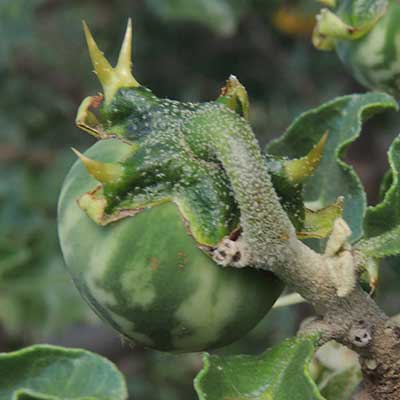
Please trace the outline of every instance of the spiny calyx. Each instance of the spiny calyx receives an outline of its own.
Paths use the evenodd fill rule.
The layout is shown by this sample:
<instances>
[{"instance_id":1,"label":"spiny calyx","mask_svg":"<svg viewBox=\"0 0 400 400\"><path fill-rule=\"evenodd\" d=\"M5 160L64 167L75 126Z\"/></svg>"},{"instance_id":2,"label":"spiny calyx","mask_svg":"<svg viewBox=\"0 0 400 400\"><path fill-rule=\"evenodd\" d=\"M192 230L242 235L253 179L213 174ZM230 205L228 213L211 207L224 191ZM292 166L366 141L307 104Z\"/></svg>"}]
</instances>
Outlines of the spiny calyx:
<instances>
[{"instance_id":1,"label":"spiny calyx","mask_svg":"<svg viewBox=\"0 0 400 400\"><path fill-rule=\"evenodd\" d=\"M78 200L80 206L98 225L105 225L132 216L146 209L168 202L175 202L189 231L198 243L206 247L216 247L224 237L229 237L240 229L240 208L228 169L236 167L229 164L229 152L236 151L245 164L254 158L259 149L249 124L249 100L246 90L236 77L231 75L217 100L204 103L188 103L159 98L148 89L139 85L130 73L131 23L129 23L117 66L113 69L98 48L85 24L85 31L92 60L104 90L104 97L100 95L86 98L80 106L76 120L79 127L102 140L117 140L125 144L127 150L120 158L104 163L76 152L88 171L100 183ZM298 231L303 231L306 214L302 194L302 182L314 173L322 157L327 135L323 135L319 144L304 157L296 160L261 158L272 177L272 182L286 212Z\"/></svg>"}]
</instances>

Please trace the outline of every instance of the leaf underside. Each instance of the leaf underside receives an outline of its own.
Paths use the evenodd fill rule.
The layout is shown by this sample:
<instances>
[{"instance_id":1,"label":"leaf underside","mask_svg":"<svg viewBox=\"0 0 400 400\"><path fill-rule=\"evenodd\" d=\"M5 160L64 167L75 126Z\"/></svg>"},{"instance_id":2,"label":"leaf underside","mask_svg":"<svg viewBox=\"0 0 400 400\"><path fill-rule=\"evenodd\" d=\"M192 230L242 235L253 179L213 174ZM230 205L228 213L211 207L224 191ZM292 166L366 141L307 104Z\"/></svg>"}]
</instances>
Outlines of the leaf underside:
<instances>
[{"instance_id":1,"label":"leaf underside","mask_svg":"<svg viewBox=\"0 0 400 400\"><path fill-rule=\"evenodd\" d=\"M204 367L195 380L195 387L200 400L285 400L289 399L304 400L324 400L308 372L308 365L315 349L315 340L310 338L298 337L286 341L258 356L239 355L224 357L205 355L204 360Z\"/></svg>"}]
</instances>

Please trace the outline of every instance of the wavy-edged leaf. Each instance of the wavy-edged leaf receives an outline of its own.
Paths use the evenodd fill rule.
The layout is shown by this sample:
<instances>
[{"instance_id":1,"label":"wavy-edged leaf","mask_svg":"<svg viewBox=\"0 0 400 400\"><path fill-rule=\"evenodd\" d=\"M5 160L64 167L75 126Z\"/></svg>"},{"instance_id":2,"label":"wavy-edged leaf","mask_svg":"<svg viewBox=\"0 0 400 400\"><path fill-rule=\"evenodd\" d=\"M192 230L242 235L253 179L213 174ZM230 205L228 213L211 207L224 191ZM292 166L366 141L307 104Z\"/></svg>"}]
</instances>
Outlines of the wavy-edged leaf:
<instances>
[{"instance_id":1,"label":"wavy-edged leaf","mask_svg":"<svg viewBox=\"0 0 400 400\"><path fill-rule=\"evenodd\" d=\"M382 202L375 206L367 209L364 222L364 226L365 238L359 243L357 247L369 256L378 258L400 254L400 159L400 136L398 136L391 145L388 154L391 171L391 179L386 179L388 188L385 192Z\"/></svg>"},{"instance_id":2,"label":"wavy-edged leaf","mask_svg":"<svg viewBox=\"0 0 400 400\"><path fill-rule=\"evenodd\" d=\"M362 236L362 224L366 207L366 199L364 190L360 181L353 168L342 160L347 147L360 135L363 121L377 113L389 109L397 109L398 105L391 96L381 93L367 93L341 97L306 112L298 117L283 136L270 144L267 149L268 153L278 156L286 156L292 158L297 158L302 156L318 143L324 133L328 130L329 136L321 163L315 174L305 183L304 188L305 199L317 208L326 207L330 204L334 203L339 196L344 196L344 217L352 230L352 240L354 241Z\"/></svg>"},{"instance_id":3,"label":"wavy-edged leaf","mask_svg":"<svg viewBox=\"0 0 400 400\"><path fill-rule=\"evenodd\" d=\"M80 349L68 349L60 347L45 345L36 345L11 353L0 353L0 399L5 400L90 400L127 400L127 390L123 376L111 362L100 356Z\"/></svg>"},{"instance_id":4,"label":"wavy-edged leaf","mask_svg":"<svg viewBox=\"0 0 400 400\"><path fill-rule=\"evenodd\" d=\"M195 380L195 388L201 400L285 400L289 399L304 400L324 400L308 372L308 365L315 350L316 339L297 337L285 341L273 348L258 356L241 355L224 357L205 355L204 360L204 367Z\"/></svg>"}]
</instances>

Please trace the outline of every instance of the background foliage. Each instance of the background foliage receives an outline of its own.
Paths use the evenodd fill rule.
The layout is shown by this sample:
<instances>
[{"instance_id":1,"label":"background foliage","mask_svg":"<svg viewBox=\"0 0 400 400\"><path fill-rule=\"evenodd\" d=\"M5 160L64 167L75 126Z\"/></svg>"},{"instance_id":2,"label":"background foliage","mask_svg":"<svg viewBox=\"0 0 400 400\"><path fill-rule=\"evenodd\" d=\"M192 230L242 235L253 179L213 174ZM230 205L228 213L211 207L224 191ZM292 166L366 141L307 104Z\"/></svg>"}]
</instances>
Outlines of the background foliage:
<instances>
[{"instance_id":1,"label":"background foliage","mask_svg":"<svg viewBox=\"0 0 400 400\"><path fill-rule=\"evenodd\" d=\"M252 124L262 145L285 131L296 115L336 96L363 91L344 69L334 55L317 52L310 44L313 15L319 7L314 1L242 0L69 0L1 0L0 8L0 352L10 351L35 342L43 342L91 349L112 359L126 375L131 398L155 400L196 399L191 380L202 365L201 355L172 356L139 348L130 348L96 318L79 297L64 270L56 234L56 201L62 181L75 156L68 148L86 149L94 140L74 127L76 108L85 96L95 94L100 88L89 61L81 27L81 19L87 20L104 52L115 61L128 16L133 18L135 31L134 72L138 80L157 94L181 100L202 101L217 97L226 78L232 73L238 76L250 94ZM351 146L346 158L357 170L367 188L370 205L378 200L378 183L388 167L385 153L390 142L399 132L399 118L387 112L367 124L362 136ZM271 312L248 337L219 352L224 354L255 353L295 333L300 322L312 312L307 305ZM393 261L383 271L382 283L377 294L378 301L389 314L398 313L400 276L397 263Z\"/></svg>"}]
</instances>

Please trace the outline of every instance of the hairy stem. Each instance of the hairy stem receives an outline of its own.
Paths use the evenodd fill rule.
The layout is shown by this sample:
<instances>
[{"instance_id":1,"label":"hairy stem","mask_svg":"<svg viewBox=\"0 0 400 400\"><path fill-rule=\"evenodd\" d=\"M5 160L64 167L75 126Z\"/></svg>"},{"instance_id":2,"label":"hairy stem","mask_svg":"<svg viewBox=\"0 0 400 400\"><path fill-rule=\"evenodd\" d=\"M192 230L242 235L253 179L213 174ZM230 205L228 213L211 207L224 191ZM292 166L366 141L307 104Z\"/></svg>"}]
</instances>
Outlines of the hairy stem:
<instances>
[{"instance_id":1,"label":"hairy stem","mask_svg":"<svg viewBox=\"0 0 400 400\"><path fill-rule=\"evenodd\" d=\"M208 137L216 156L222 164L230 182L241 211L241 225L243 230L242 239L251 248L252 262L256 267L271 267L275 264L281 262L286 258L283 253L287 252L289 238L295 234L294 228L280 204L268 173L264 157L261 153L258 143L248 124L243 120L240 131L237 126L237 118L230 120L225 116L223 123L216 125L225 127L218 131L218 135L213 134ZM209 132L213 131L211 125ZM232 127L228 126L231 121Z\"/></svg>"}]
</instances>

